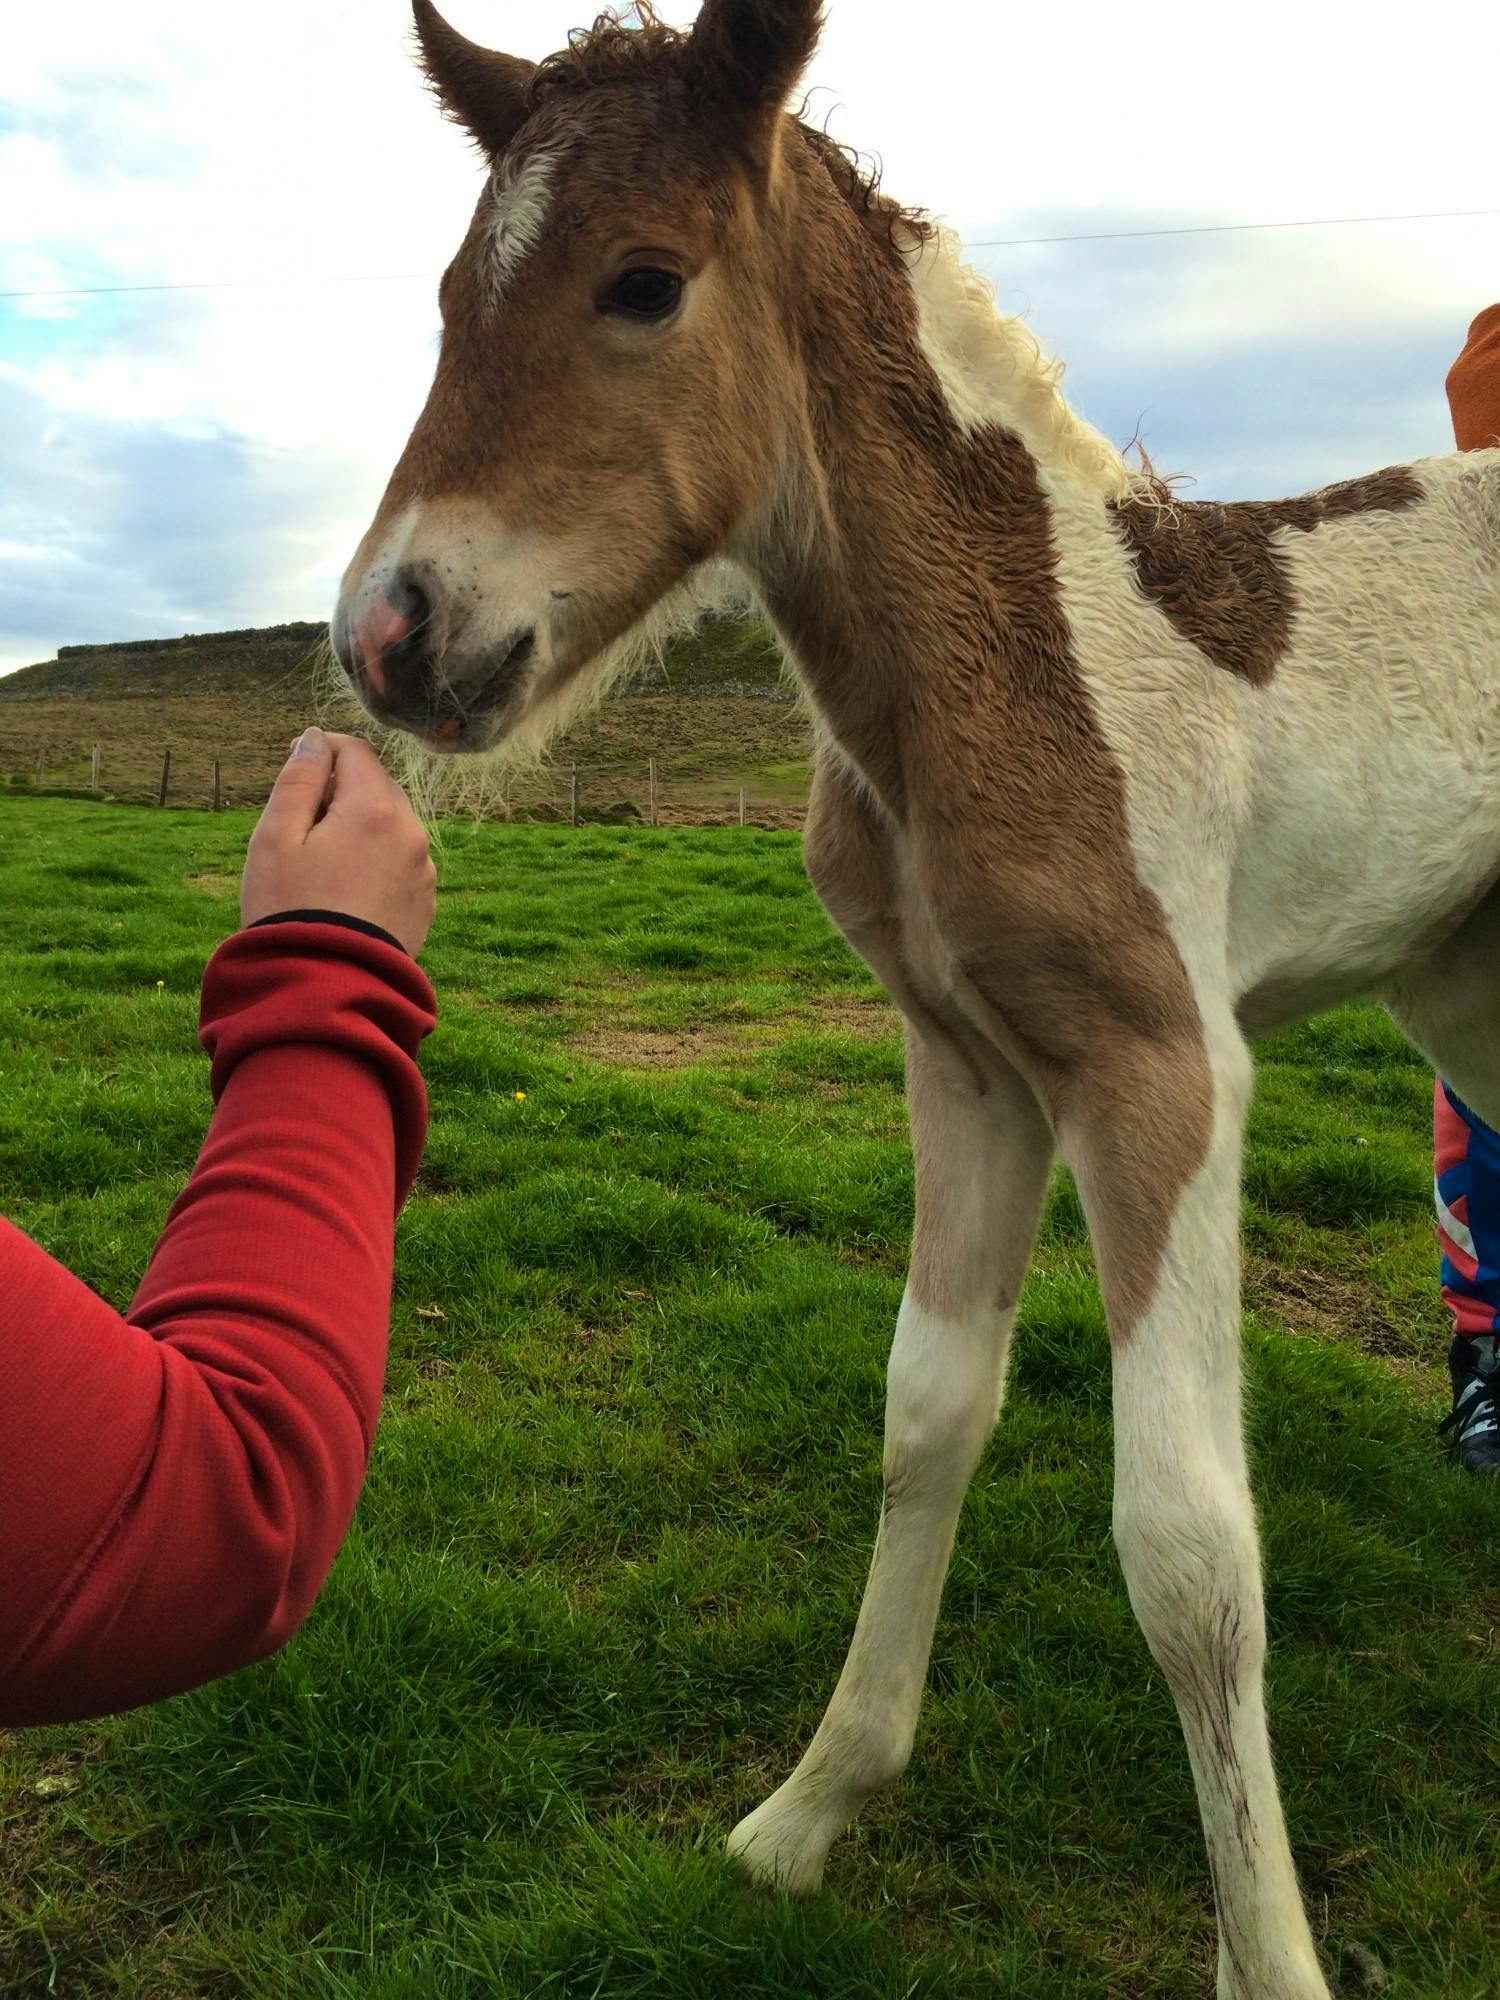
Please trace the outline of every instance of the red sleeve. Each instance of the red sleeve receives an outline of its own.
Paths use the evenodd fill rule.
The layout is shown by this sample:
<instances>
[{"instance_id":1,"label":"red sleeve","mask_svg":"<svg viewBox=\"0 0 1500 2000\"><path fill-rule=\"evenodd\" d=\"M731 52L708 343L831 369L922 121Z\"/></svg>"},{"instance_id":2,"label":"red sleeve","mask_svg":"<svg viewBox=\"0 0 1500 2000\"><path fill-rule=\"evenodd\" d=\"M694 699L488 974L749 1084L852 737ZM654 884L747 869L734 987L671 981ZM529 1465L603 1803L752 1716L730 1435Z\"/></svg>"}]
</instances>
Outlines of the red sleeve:
<instances>
[{"instance_id":1,"label":"red sleeve","mask_svg":"<svg viewBox=\"0 0 1500 2000\"><path fill-rule=\"evenodd\" d=\"M386 1356L395 1215L411 1183L425 1135L426 1104L414 1055L433 1022L432 988L414 962L391 944L328 923L296 922L243 931L218 949L205 974L200 1021L216 1108L194 1175L173 1207L130 1311L123 1318L19 1231L0 1219L0 1725L66 1720L127 1708L194 1686L271 1653L297 1629L328 1572L355 1508L375 1424Z\"/></svg>"}]
</instances>

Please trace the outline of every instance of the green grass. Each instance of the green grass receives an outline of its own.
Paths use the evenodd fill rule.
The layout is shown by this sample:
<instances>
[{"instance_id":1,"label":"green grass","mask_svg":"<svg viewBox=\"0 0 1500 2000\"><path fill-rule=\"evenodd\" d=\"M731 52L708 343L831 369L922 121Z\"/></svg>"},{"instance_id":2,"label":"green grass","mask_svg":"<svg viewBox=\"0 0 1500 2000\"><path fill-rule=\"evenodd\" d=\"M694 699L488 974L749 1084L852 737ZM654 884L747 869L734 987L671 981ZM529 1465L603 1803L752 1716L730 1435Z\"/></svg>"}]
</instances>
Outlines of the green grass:
<instances>
[{"instance_id":1,"label":"green grass","mask_svg":"<svg viewBox=\"0 0 1500 2000\"><path fill-rule=\"evenodd\" d=\"M1210 1990L1212 1911L1190 1780L1170 1700L1132 1623L1110 1542L1109 1354L1075 1195L1059 1181L1025 1298L1010 1400L963 1519L912 1773L835 1849L826 1892L800 1907L746 1892L719 1861L723 1833L789 1769L831 1689L856 1610L878 1507L883 1358L899 1296L911 1205L898 1043L868 977L816 910L793 837L748 831L452 827L429 960L444 1012L426 1058L435 1121L419 1188L401 1223L389 1396L357 1525L303 1634L275 1661L153 1710L101 1724L0 1738L0 1992L8 1995L583 1996L680 2000L726 1995L1161 2000ZM1247 1181L1249 1411L1270 1582L1272 1713L1290 1823L1316 1927L1332 1960L1351 1941L1378 1953L1398 1995L1477 2000L1498 1991L1496 1820L1500 1497L1451 1470L1433 1444L1444 1342L1429 1223L1428 1076L1378 1014L1353 1009L1266 1045ZM203 959L235 921L231 887L250 820L0 798L0 1184L4 1209L112 1300L124 1303L200 1138L209 1103L193 1022Z\"/></svg>"}]
</instances>

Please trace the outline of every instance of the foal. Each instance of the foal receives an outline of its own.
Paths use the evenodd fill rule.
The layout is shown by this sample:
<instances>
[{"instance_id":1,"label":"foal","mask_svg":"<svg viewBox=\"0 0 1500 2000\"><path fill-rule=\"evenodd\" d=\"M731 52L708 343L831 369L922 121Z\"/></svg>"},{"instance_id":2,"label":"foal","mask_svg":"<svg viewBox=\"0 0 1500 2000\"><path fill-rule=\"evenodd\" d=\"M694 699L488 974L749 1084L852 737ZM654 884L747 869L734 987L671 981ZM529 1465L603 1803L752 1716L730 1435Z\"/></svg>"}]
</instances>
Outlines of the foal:
<instances>
[{"instance_id":1,"label":"foal","mask_svg":"<svg viewBox=\"0 0 1500 2000\"><path fill-rule=\"evenodd\" d=\"M1178 505L1072 412L1031 339L960 263L951 237L879 195L828 141L782 109L817 36L817 0L707 0L692 35L605 20L539 67L470 45L415 0L427 75L492 167L467 236L441 282L444 334L432 392L344 582L332 630L339 657L370 710L447 752L538 745L606 684L630 635L720 560L740 570L774 624L815 716L819 754L805 849L817 892L903 1011L918 1195L910 1274L889 1364L884 1513L851 1651L824 1721L792 1777L733 1833L731 1848L755 1874L807 1891L860 1802L907 1763L959 1505L999 1406L1017 1298L1055 1151L1077 1176L1112 1330L1117 1462L1114 1530L1134 1610L1175 1695L1197 1786L1220 1921L1219 2000L1310 2000L1326 1995L1289 1855L1261 1702L1264 1629L1257 1535L1241 1437L1238 1254L1239 1161L1252 1072L1244 1034L1360 993L1379 993L1471 1107L1500 1123L1500 726L1500 465L1500 452L1427 460L1280 504Z\"/></svg>"}]
</instances>

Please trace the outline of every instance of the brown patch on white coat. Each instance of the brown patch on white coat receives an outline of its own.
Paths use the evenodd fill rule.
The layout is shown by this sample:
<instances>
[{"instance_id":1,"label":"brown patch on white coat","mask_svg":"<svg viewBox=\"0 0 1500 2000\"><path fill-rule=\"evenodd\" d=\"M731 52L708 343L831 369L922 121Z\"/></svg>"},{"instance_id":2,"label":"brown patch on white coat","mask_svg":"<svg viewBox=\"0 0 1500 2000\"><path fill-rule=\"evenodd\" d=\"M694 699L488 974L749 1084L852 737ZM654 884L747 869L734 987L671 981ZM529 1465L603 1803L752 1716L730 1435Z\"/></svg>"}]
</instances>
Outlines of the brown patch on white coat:
<instances>
[{"instance_id":1,"label":"brown patch on white coat","mask_svg":"<svg viewBox=\"0 0 1500 2000\"><path fill-rule=\"evenodd\" d=\"M1278 530L1289 528L1308 534L1324 523L1364 513L1403 510L1419 503L1423 491L1409 467L1395 467L1280 502L1172 503L1164 487L1135 492L1114 504L1114 515L1126 537L1142 586L1162 608L1176 630L1217 664L1260 686L1270 680L1290 643L1295 601L1290 575L1279 551Z\"/></svg>"},{"instance_id":2,"label":"brown patch on white coat","mask_svg":"<svg viewBox=\"0 0 1500 2000\"><path fill-rule=\"evenodd\" d=\"M1500 467L1412 467L1287 504L1177 507L1072 414L1022 330L996 316L931 227L882 198L823 140L780 110L818 27L807 0L708 0L691 37L605 24L536 71L464 45L418 0L429 74L514 187L545 200L496 288L492 192L444 281L445 339L432 395L344 585L334 638L372 707L457 749L539 739L604 672L600 653L719 558L743 569L778 627L816 714L822 746L806 849L818 893L903 1009L918 1191L911 1274L889 1370L885 1513L853 1648L824 1723L793 1778L733 1836L752 1870L807 1887L862 1796L905 1764L961 1494L998 1408L1015 1305L1055 1142L1078 1175L1115 1340L1118 1540L1133 1603L1179 1700L1222 1914L1220 2000L1324 1996L1287 1849L1260 1703L1264 1637L1256 1539L1238 1420L1238 1164L1250 1066L1235 1014L1255 1004L1284 1012L1402 978L1404 1012L1459 1057L1474 1038L1474 1007L1437 1006L1421 969L1437 935L1476 963L1495 926L1486 888L1500 865L1500 754L1471 725L1500 682ZM1471 1056L1457 1087L1500 1115L1500 1078Z\"/></svg>"}]
</instances>

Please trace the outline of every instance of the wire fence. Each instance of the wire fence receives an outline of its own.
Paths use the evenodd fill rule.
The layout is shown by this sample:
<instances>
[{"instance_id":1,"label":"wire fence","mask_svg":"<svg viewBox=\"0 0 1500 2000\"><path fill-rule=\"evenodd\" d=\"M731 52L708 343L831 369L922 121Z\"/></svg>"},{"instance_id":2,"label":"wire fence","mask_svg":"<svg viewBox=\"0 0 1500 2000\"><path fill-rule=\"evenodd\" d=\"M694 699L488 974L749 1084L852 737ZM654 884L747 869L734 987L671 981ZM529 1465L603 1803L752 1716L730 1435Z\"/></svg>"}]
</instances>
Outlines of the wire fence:
<instances>
[{"instance_id":1,"label":"wire fence","mask_svg":"<svg viewBox=\"0 0 1500 2000\"><path fill-rule=\"evenodd\" d=\"M436 809L466 817L573 825L800 827L805 819L807 772L796 763L771 772L715 768L700 761L647 758L557 761L518 777L471 775L460 766L450 798L437 793ZM9 795L73 797L214 811L263 806L287 752L285 744L225 744L215 755L199 743L116 740L42 744L0 729L0 787Z\"/></svg>"},{"instance_id":2,"label":"wire fence","mask_svg":"<svg viewBox=\"0 0 1500 2000\"><path fill-rule=\"evenodd\" d=\"M0 731L0 785L9 795L42 793L217 810L227 807L257 807L264 804L286 753L286 746L229 744L217 755L182 741L161 741L151 744L102 740L62 744L51 741L40 745L23 734Z\"/></svg>"}]
</instances>

